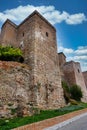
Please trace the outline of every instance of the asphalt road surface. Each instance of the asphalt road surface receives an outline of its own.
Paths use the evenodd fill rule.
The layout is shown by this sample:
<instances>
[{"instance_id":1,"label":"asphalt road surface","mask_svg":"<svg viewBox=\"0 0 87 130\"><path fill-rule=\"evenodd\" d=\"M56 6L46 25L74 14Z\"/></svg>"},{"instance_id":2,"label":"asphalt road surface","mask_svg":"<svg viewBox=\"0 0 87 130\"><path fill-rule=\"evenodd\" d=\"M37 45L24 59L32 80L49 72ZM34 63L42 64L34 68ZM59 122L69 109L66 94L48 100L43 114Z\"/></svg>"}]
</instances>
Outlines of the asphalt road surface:
<instances>
[{"instance_id":1,"label":"asphalt road surface","mask_svg":"<svg viewBox=\"0 0 87 130\"><path fill-rule=\"evenodd\" d=\"M73 121L73 122L68 124L68 125L61 127L63 128L54 129L57 130L87 130L87 116L83 116L85 117L82 117L79 119L75 121Z\"/></svg>"}]
</instances>

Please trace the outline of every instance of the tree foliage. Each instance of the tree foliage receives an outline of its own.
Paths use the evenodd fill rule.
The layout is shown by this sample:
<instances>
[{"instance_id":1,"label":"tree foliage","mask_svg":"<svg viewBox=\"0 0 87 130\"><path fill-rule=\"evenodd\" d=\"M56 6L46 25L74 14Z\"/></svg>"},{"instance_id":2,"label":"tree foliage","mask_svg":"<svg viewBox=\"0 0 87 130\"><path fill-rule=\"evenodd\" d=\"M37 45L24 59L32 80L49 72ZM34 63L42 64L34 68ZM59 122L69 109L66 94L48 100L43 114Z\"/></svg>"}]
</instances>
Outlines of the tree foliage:
<instances>
[{"instance_id":1,"label":"tree foliage","mask_svg":"<svg viewBox=\"0 0 87 130\"><path fill-rule=\"evenodd\" d=\"M77 101L81 101L81 99L83 95L81 89L78 85L74 85L71 87L70 88L71 97Z\"/></svg>"},{"instance_id":2,"label":"tree foliage","mask_svg":"<svg viewBox=\"0 0 87 130\"><path fill-rule=\"evenodd\" d=\"M64 96L66 103L69 103L70 97L70 92L69 87L66 82L62 81L62 87L64 92Z\"/></svg>"},{"instance_id":3,"label":"tree foliage","mask_svg":"<svg viewBox=\"0 0 87 130\"><path fill-rule=\"evenodd\" d=\"M76 85L77 84L70 86L68 86L66 82L63 81L62 84L63 89L64 93L64 97L67 104L68 103L70 102L72 104L76 104L76 101L81 101L82 96L83 96L82 90L81 90L80 86Z\"/></svg>"},{"instance_id":4,"label":"tree foliage","mask_svg":"<svg viewBox=\"0 0 87 130\"><path fill-rule=\"evenodd\" d=\"M22 55L22 51L18 48L16 48L9 46L0 46L0 60L5 61L16 61L23 62L24 60Z\"/></svg>"}]
</instances>

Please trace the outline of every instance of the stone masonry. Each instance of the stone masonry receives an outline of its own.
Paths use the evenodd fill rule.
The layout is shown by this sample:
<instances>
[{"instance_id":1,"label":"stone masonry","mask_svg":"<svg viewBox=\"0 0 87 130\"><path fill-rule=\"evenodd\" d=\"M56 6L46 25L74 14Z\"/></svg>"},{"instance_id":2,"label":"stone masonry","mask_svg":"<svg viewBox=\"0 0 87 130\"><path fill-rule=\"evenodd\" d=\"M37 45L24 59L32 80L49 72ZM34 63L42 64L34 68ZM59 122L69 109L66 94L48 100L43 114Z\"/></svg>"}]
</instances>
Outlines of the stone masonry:
<instances>
[{"instance_id":1,"label":"stone masonry","mask_svg":"<svg viewBox=\"0 0 87 130\"><path fill-rule=\"evenodd\" d=\"M61 85L61 80L63 81L65 80L69 85L70 86L74 84L76 84L80 86L83 92L83 97L82 101L83 101L87 102L87 87L86 89L87 83L87 72L82 73L80 65L80 63L72 61L68 62L66 62L66 56L62 53L57 54L56 35L56 29L41 15L36 11L33 12L33 13L26 18L23 22L18 25L17 25L8 19L5 22L2 26L1 30L0 39L0 44L4 46L10 45L11 46L20 48L22 50L24 59L24 64L22 64L11 62L0 62L0 102L3 102L4 104L9 103L10 100L13 104L14 101L14 104L17 100L19 98L23 99L25 104L33 104L34 107L37 107L41 109L54 109L65 106L65 103L62 86Z\"/></svg>"},{"instance_id":2,"label":"stone masonry","mask_svg":"<svg viewBox=\"0 0 87 130\"><path fill-rule=\"evenodd\" d=\"M87 71L85 71L84 73L83 71L83 76L85 81L86 87L87 89Z\"/></svg>"},{"instance_id":3,"label":"stone masonry","mask_svg":"<svg viewBox=\"0 0 87 130\"><path fill-rule=\"evenodd\" d=\"M6 105L10 103L12 104L17 103L18 98L22 98L23 99L25 103L27 103L31 102L33 97L31 96L33 95L32 90L31 82L29 82L33 79L32 78L30 74L30 70L29 66L28 66L25 64L23 64L15 62L10 62L0 61L0 105Z\"/></svg>"},{"instance_id":4,"label":"stone masonry","mask_svg":"<svg viewBox=\"0 0 87 130\"><path fill-rule=\"evenodd\" d=\"M60 65L59 63L60 67L62 80L67 82L68 85L71 86L75 84L79 85L81 88L83 93L83 97L82 101L87 102L87 90L86 85L84 79L85 76L85 80L86 78L87 74L86 76L87 72L86 74L85 73L83 78L83 75L83 74L81 70L80 64L81 63L72 61L66 62L66 58L64 54L62 53L57 54L59 55L59 61Z\"/></svg>"},{"instance_id":5,"label":"stone masonry","mask_svg":"<svg viewBox=\"0 0 87 130\"><path fill-rule=\"evenodd\" d=\"M61 79L59 67L59 63L57 51L56 38L56 31L54 27L43 17L36 11L35 11L29 16L19 25L18 26L8 19L6 21L2 26L1 31L0 39L0 43L5 46L10 45L15 47L19 47L23 51L24 61L29 67L29 74L31 75L27 75L29 79L29 83L25 81L25 88L22 89L22 84L20 84L20 92L22 90L26 91L25 90L27 86L28 85L30 89L31 88L29 93L32 93L32 97L31 99L31 95L26 95L25 93L25 98L28 98L28 102L29 101L33 102L34 105L42 109L52 109L61 107L65 105L65 103L63 95L63 90L61 86ZM13 81L9 78L10 81L6 87L8 92L8 88L9 86L12 90L13 89L12 85L13 84L9 83ZM9 74L10 78L12 76L11 71ZM5 83L7 81L4 79L1 80ZM3 76L3 74L1 71L0 75ZM21 93L21 97L23 92L23 91ZM1 88L1 84L0 86Z\"/></svg>"}]
</instances>

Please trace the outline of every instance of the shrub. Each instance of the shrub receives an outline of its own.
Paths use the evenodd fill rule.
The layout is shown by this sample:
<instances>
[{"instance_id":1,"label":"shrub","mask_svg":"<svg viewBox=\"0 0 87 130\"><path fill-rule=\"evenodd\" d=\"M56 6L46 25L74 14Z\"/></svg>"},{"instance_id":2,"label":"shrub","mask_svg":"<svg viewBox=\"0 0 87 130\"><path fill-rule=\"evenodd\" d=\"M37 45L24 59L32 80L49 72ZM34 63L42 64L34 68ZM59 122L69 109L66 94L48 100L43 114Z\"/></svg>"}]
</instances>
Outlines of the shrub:
<instances>
[{"instance_id":1,"label":"shrub","mask_svg":"<svg viewBox=\"0 0 87 130\"><path fill-rule=\"evenodd\" d=\"M70 92L69 87L66 82L62 81L62 85L64 93L64 97L67 104L68 103L70 98Z\"/></svg>"},{"instance_id":2,"label":"shrub","mask_svg":"<svg viewBox=\"0 0 87 130\"><path fill-rule=\"evenodd\" d=\"M24 60L22 55L22 51L18 48L16 48L9 46L0 46L0 60L5 61L14 61L23 62Z\"/></svg>"},{"instance_id":3,"label":"shrub","mask_svg":"<svg viewBox=\"0 0 87 130\"><path fill-rule=\"evenodd\" d=\"M83 97L81 89L78 85L73 85L70 89L71 97L77 101L81 101L82 95Z\"/></svg>"}]
</instances>

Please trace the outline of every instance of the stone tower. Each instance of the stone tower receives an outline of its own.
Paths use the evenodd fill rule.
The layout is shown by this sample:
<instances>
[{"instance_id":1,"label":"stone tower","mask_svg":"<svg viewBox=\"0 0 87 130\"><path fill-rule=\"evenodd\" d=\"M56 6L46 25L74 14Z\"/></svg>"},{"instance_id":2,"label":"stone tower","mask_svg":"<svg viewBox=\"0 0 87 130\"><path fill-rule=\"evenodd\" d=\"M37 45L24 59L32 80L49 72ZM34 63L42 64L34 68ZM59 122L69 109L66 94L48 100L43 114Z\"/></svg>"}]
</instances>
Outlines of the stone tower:
<instances>
[{"instance_id":1,"label":"stone tower","mask_svg":"<svg viewBox=\"0 0 87 130\"><path fill-rule=\"evenodd\" d=\"M69 61L71 62L66 62L63 67L63 71L65 79L66 82L71 86L75 84L79 85L80 86L83 93L83 97L82 101L87 102L87 91L86 86L84 80L83 74L81 70L81 67L79 62Z\"/></svg>"},{"instance_id":2,"label":"stone tower","mask_svg":"<svg viewBox=\"0 0 87 130\"><path fill-rule=\"evenodd\" d=\"M65 79L65 76L63 72L63 68L65 63L66 63L66 57L63 52L59 52L61 53L58 53L59 62L60 72L62 81L66 80Z\"/></svg>"},{"instance_id":3,"label":"stone tower","mask_svg":"<svg viewBox=\"0 0 87 130\"><path fill-rule=\"evenodd\" d=\"M19 25L18 26L9 20L8 20L3 24L1 32L1 40L3 45L10 45L18 47L23 51L23 55L25 60L25 63L29 65L31 72L31 87L33 95L31 103L32 102L40 108L45 109L51 109L61 107L65 104L63 96L63 91L61 85L61 78L60 74L58 56L57 52L56 37L56 31L54 27L41 15L36 11L35 11L28 17Z\"/></svg>"},{"instance_id":4,"label":"stone tower","mask_svg":"<svg viewBox=\"0 0 87 130\"><path fill-rule=\"evenodd\" d=\"M58 53L59 60L59 64L60 68L66 63L66 57L63 52L59 52L61 53Z\"/></svg>"}]
</instances>

